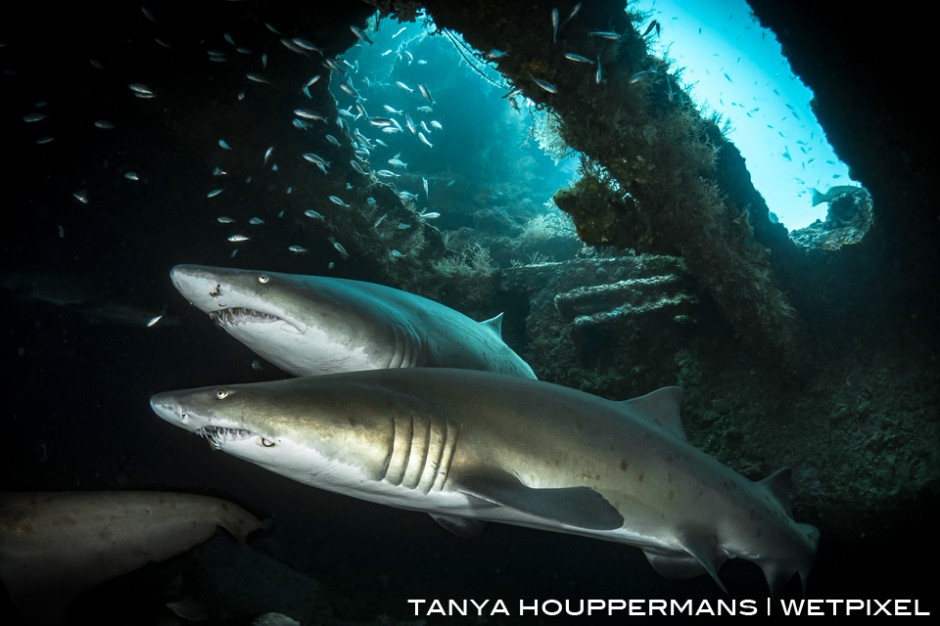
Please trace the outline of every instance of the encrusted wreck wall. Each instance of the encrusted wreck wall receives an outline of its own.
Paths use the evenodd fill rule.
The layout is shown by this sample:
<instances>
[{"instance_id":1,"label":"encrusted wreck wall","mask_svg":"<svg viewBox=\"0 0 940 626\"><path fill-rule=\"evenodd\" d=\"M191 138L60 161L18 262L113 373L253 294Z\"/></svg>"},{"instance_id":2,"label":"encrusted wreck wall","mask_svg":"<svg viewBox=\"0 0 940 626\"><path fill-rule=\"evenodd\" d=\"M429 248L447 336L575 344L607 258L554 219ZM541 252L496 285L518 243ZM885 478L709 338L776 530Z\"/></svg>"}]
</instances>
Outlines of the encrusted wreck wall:
<instances>
[{"instance_id":1,"label":"encrusted wreck wall","mask_svg":"<svg viewBox=\"0 0 940 626\"><path fill-rule=\"evenodd\" d=\"M665 63L648 55L645 42L635 28L623 2L585 2L577 17L562 27L554 44L546 7L527 3L456 3L431 1L425 3L439 25L458 29L471 44L482 50L500 49L507 53L496 60L499 70L533 100L554 110L561 120L561 134L569 145L585 154L612 179L625 200L619 205L607 202L572 211L581 236L589 243L603 243L646 251L666 244L684 257L690 271L715 300L736 329L767 359L796 365L804 355L796 313L774 276L766 246L755 237L753 223L761 223L761 232L779 248L789 247L781 227L771 227L765 207L748 181L729 176L729 165L738 165L737 151L725 141L715 123L701 118L681 90ZM562 56L568 50L595 60L601 69L572 62ZM558 2L559 15L569 15L576 2ZM597 35L597 31L622 33L616 40ZM732 174L746 177L746 171L739 167ZM607 228L626 222L630 227ZM519 24L532 24L532 28L520 29Z\"/></svg>"}]
</instances>

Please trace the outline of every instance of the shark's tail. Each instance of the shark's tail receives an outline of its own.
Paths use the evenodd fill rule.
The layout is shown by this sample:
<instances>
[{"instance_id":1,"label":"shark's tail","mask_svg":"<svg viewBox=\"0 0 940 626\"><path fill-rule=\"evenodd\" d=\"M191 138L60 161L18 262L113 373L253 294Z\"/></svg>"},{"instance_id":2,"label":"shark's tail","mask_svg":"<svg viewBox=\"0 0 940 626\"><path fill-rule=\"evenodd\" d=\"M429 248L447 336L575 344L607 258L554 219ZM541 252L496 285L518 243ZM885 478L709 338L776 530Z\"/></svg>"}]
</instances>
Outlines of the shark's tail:
<instances>
[{"instance_id":1,"label":"shark's tail","mask_svg":"<svg viewBox=\"0 0 940 626\"><path fill-rule=\"evenodd\" d=\"M758 563L764 574L773 597L780 597L794 574L799 574L804 596L806 595L806 590L809 573L814 563L819 537L819 531L814 526L803 523L796 523L795 527L804 541L803 550L789 558L784 560L779 559L759 561Z\"/></svg>"}]
</instances>

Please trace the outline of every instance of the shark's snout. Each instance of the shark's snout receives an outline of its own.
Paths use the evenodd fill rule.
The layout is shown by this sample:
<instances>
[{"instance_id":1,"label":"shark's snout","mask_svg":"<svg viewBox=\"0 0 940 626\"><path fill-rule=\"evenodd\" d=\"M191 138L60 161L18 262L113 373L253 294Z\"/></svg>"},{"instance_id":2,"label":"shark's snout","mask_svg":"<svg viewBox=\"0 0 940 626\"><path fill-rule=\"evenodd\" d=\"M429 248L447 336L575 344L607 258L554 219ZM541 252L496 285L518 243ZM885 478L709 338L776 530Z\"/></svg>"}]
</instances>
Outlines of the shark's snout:
<instances>
[{"instance_id":1,"label":"shark's snout","mask_svg":"<svg viewBox=\"0 0 940 626\"><path fill-rule=\"evenodd\" d=\"M177 425L181 425L181 418L182 412L180 404L172 392L164 392L153 395L150 400L150 404L153 411L161 418Z\"/></svg>"}]
</instances>

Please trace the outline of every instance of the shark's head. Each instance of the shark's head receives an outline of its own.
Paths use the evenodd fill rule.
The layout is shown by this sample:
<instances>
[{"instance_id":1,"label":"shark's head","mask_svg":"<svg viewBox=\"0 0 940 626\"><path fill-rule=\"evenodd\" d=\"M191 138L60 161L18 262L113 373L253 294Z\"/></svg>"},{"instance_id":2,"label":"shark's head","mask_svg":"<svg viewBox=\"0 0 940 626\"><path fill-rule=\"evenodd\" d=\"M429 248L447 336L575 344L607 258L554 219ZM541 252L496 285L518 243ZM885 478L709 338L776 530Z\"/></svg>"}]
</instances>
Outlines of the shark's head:
<instances>
[{"instance_id":1,"label":"shark's head","mask_svg":"<svg viewBox=\"0 0 940 626\"><path fill-rule=\"evenodd\" d=\"M349 404L324 389L323 400L315 405L297 398L284 386L285 380L259 384L215 386L155 394L150 401L152 409L162 419L208 440L213 447L295 480L329 489L340 490L345 486L376 478L385 466L391 440L386 442L381 434L388 430L351 414Z\"/></svg>"},{"instance_id":2,"label":"shark's head","mask_svg":"<svg viewBox=\"0 0 940 626\"><path fill-rule=\"evenodd\" d=\"M170 271L173 284L188 301L211 317L221 327L255 352L291 374L300 376L386 367L396 356L382 352L384 347L396 345L394 338L389 339L390 326L375 323L375 317L380 314L376 309L350 300L358 295L341 292L343 281L325 280L318 277L191 265L177 265Z\"/></svg>"}]
</instances>

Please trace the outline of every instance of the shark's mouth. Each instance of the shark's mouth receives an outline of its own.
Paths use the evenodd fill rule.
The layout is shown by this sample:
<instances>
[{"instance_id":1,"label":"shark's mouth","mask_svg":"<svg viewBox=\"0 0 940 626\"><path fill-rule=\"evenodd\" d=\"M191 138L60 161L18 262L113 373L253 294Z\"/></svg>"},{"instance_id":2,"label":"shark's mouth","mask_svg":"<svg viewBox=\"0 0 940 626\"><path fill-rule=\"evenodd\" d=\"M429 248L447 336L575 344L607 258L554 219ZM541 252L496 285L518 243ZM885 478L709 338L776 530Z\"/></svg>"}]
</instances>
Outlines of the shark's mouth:
<instances>
[{"instance_id":1,"label":"shark's mouth","mask_svg":"<svg viewBox=\"0 0 940 626\"><path fill-rule=\"evenodd\" d=\"M209 313L210 318L217 324L221 326L233 326L241 324L254 323L268 323L280 321L287 321L274 315L252 309L241 307L232 307L214 311Z\"/></svg>"},{"instance_id":2,"label":"shark's mouth","mask_svg":"<svg viewBox=\"0 0 940 626\"><path fill-rule=\"evenodd\" d=\"M234 441L238 441L250 438L254 436L253 432L247 429L237 428L220 427L207 425L202 427L195 431L195 434L208 440L211 446L216 449L220 449L225 444Z\"/></svg>"}]
</instances>

